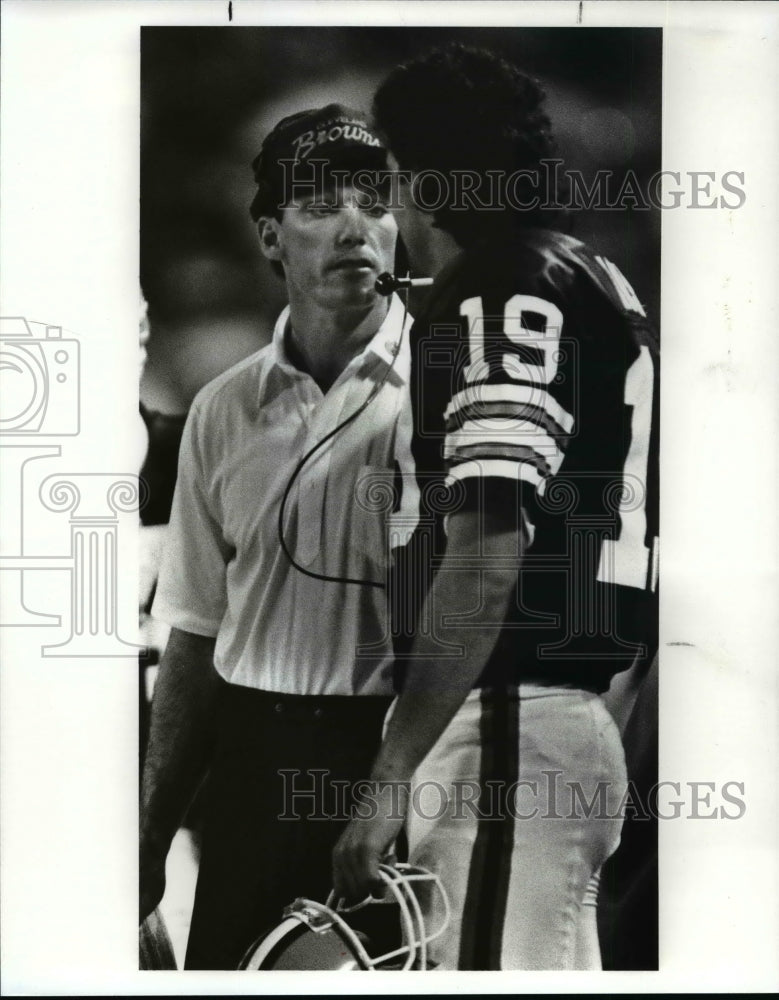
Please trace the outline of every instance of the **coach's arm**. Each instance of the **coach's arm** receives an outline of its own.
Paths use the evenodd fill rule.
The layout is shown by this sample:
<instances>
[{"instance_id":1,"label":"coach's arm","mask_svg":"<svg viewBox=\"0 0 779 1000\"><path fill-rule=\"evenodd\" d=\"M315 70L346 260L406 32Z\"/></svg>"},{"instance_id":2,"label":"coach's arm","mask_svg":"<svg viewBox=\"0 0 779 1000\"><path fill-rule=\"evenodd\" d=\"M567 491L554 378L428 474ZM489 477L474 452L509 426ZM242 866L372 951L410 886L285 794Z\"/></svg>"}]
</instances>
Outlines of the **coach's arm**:
<instances>
[{"instance_id":1,"label":"coach's arm","mask_svg":"<svg viewBox=\"0 0 779 1000\"><path fill-rule=\"evenodd\" d=\"M141 790L139 879L140 885L140 923L159 904L165 890L165 861L173 838L207 768L213 743L213 731L217 696L221 681L213 663L215 639L173 628L162 659L154 691L150 732Z\"/></svg>"},{"instance_id":2,"label":"coach's arm","mask_svg":"<svg viewBox=\"0 0 779 1000\"><path fill-rule=\"evenodd\" d=\"M466 698L487 663L500 631L493 623L501 621L516 588L518 569L527 541L524 527L518 527L518 511L514 503L495 503L486 514L461 510L449 516L447 549L424 606L423 620L448 623L433 628L445 641L463 647L461 656L441 657L441 647L430 635L416 634L407 675L370 776L374 782L406 785ZM392 845L404 822L392 811L396 799L388 792L377 796L372 805L377 814L367 819L353 818L335 847L333 858L334 887L339 895L355 901L381 888L377 865ZM463 560L480 567L481 603L478 615L473 615L476 596L472 587L463 585ZM457 624L457 618L467 619L467 624Z\"/></svg>"}]
</instances>

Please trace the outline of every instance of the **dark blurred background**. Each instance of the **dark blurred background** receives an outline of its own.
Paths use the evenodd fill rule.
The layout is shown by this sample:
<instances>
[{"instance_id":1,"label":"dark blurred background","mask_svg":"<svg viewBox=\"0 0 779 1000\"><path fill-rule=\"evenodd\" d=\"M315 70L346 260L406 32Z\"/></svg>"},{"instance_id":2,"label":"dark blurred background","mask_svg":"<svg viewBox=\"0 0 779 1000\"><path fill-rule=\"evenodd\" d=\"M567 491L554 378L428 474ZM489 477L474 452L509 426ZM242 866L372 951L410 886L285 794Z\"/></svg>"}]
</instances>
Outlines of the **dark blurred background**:
<instances>
[{"instance_id":1,"label":"dark blurred background","mask_svg":"<svg viewBox=\"0 0 779 1000\"><path fill-rule=\"evenodd\" d=\"M548 95L548 107L566 169L581 169L590 185L598 169L634 170L643 188L661 163L661 33L660 29L255 27L218 28L143 28L141 42L141 282L150 306L152 336L141 395L149 406L169 413L186 409L200 386L268 341L278 312L285 303L284 288L262 257L248 212L254 189L250 164L265 134L284 115L337 100L367 110L377 84L395 64L450 39L500 51L543 82ZM574 213L573 232L618 263L655 319L659 319L660 212L654 210L585 210Z\"/></svg>"}]
</instances>

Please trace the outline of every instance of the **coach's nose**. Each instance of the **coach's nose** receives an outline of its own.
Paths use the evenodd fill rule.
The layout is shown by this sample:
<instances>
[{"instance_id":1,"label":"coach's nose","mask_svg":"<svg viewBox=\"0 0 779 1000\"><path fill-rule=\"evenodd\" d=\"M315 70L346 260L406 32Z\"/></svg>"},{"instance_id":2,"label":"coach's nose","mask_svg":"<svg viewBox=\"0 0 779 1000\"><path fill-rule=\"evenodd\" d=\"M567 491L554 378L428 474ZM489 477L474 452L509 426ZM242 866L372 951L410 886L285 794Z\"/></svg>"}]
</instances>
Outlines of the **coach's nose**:
<instances>
[{"instance_id":1,"label":"coach's nose","mask_svg":"<svg viewBox=\"0 0 779 1000\"><path fill-rule=\"evenodd\" d=\"M345 204L339 214L340 223L337 238L338 244L342 246L360 245L366 241L367 235L367 219L364 211L355 203Z\"/></svg>"}]
</instances>

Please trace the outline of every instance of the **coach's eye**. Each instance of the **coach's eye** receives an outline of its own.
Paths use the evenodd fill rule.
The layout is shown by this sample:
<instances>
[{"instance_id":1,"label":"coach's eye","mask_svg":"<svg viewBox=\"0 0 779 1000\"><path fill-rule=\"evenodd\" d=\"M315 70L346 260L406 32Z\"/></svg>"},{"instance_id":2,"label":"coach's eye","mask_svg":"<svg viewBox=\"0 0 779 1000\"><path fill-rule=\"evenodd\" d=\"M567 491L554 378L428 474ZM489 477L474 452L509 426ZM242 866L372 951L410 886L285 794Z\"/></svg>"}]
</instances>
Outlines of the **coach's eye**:
<instances>
[{"instance_id":1,"label":"coach's eye","mask_svg":"<svg viewBox=\"0 0 779 1000\"><path fill-rule=\"evenodd\" d=\"M380 217L386 214L389 210L386 204L374 196L364 195L358 201L360 210L371 217Z\"/></svg>"}]
</instances>

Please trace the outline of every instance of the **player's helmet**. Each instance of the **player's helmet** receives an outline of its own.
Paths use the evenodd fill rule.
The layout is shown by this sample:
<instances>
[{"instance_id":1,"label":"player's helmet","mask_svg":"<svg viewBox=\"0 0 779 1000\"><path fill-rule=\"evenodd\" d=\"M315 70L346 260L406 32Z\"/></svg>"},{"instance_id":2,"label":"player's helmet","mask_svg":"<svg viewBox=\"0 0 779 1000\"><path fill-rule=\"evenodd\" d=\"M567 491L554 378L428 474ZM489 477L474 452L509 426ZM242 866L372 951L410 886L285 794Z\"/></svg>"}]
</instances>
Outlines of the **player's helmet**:
<instances>
[{"instance_id":1,"label":"player's helmet","mask_svg":"<svg viewBox=\"0 0 779 1000\"><path fill-rule=\"evenodd\" d=\"M282 922L260 938L250 947L239 966L241 970L356 971L425 969L429 968L427 946L447 928L450 917L448 898L438 876L424 869L405 864L393 866L380 865L380 873L386 887L384 899L369 898L353 907L342 907L332 892L325 904L299 898L285 910ZM438 892L443 916L439 927L428 932L420 903L431 892Z\"/></svg>"}]
</instances>

